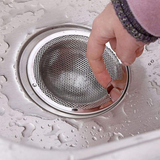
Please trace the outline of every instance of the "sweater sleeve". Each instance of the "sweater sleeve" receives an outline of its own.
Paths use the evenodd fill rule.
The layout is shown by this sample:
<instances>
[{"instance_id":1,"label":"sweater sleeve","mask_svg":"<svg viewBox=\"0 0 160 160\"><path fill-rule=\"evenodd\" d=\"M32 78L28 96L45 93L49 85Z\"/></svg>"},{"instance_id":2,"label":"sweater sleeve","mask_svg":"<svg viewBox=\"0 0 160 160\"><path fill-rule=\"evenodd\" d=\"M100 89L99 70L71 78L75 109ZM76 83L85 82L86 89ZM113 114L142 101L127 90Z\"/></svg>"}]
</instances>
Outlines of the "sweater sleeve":
<instances>
[{"instance_id":1,"label":"sweater sleeve","mask_svg":"<svg viewBox=\"0 0 160 160\"><path fill-rule=\"evenodd\" d=\"M143 43L153 42L158 39L159 36L160 38L160 8L160 0L153 0L155 1L147 0L111 0L117 15L119 18L125 29L135 38L139 41L145 42Z\"/></svg>"}]
</instances>

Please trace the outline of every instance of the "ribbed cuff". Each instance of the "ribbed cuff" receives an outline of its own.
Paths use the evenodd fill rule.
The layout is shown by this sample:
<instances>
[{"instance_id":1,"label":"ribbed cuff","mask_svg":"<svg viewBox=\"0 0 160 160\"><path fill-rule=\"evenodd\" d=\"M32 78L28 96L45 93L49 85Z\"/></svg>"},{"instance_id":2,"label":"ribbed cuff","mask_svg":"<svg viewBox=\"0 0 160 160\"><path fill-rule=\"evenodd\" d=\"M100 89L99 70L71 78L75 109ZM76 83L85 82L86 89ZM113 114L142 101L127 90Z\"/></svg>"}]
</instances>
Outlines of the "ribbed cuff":
<instances>
[{"instance_id":1,"label":"ribbed cuff","mask_svg":"<svg viewBox=\"0 0 160 160\"><path fill-rule=\"evenodd\" d=\"M128 4L126 0L111 0L117 15L119 18L119 19L124 27L128 32L128 33L132 35L136 40L141 41L145 43L148 43L156 41L159 38L157 37L156 37L148 33L138 22L135 18L130 9Z\"/></svg>"}]
</instances>

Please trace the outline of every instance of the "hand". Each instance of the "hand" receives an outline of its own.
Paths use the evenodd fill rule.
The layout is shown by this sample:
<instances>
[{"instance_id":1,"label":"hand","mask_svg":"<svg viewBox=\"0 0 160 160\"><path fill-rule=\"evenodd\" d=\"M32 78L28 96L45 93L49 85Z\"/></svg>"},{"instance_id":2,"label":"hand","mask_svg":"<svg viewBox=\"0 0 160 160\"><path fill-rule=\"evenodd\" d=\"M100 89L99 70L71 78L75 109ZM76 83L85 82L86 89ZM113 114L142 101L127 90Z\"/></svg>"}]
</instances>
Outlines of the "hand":
<instances>
[{"instance_id":1,"label":"hand","mask_svg":"<svg viewBox=\"0 0 160 160\"><path fill-rule=\"evenodd\" d=\"M104 51L106 42L109 42L112 48L116 53L118 58L121 60L124 65L130 65L135 61L136 57L140 56L142 54L144 47L145 43L138 41L129 34L125 28L124 30L124 28L119 20L111 3L109 3L102 13L94 20L91 33L89 39L87 47L87 53L86 55L93 72L98 82L106 89L110 81L111 83L111 78L107 70L103 61L102 55Z\"/></svg>"}]
</instances>

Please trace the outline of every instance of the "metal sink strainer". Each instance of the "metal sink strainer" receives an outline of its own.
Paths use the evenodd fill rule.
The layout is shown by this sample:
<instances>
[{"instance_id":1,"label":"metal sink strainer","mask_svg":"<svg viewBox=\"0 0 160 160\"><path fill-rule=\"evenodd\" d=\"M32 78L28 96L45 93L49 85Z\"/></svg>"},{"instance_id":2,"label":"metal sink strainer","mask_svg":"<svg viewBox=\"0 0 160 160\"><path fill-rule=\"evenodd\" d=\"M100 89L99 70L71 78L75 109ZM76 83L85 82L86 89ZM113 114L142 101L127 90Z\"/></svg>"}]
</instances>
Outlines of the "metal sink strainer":
<instances>
[{"instance_id":1,"label":"metal sink strainer","mask_svg":"<svg viewBox=\"0 0 160 160\"><path fill-rule=\"evenodd\" d=\"M123 97L125 93L128 86L129 74L128 67L124 67L116 56L110 48L106 46L103 56L106 66L110 74L111 78L113 82L111 88L105 89L97 82L92 72L85 55L86 53L87 43L90 32L90 29L82 26L79 26L68 24L57 27L54 27L43 31L39 33L28 42L22 50L19 66L20 76L21 81L25 89L31 98L38 104L43 108L52 112L56 114L64 116L63 114L68 115L74 115L83 117L96 115L103 112L111 109L117 105ZM122 95L120 97L116 102L112 102L109 93L114 87L118 87L121 91ZM123 87L119 87L119 83L124 84Z\"/></svg>"}]
</instances>

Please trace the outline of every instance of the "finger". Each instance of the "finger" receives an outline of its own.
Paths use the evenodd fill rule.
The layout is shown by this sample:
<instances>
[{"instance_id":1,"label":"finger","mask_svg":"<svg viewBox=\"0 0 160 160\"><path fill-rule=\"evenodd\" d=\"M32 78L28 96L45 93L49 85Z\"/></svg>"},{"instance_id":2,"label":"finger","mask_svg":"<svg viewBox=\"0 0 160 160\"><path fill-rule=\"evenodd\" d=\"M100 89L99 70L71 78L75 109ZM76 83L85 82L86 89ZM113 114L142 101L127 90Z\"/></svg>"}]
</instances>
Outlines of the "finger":
<instances>
[{"instance_id":1,"label":"finger","mask_svg":"<svg viewBox=\"0 0 160 160\"><path fill-rule=\"evenodd\" d=\"M97 80L104 88L107 88L108 83L111 81L111 78L108 71L107 70L103 60L102 55L104 51L105 47L105 43L109 41L108 40L107 38L103 38L99 36L99 32L94 26L93 28L91 34L88 41L87 48L87 53L86 55L88 59L88 61Z\"/></svg>"},{"instance_id":2,"label":"finger","mask_svg":"<svg viewBox=\"0 0 160 160\"><path fill-rule=\"evenodd\" d=\"M136 57L138 57L142 54L144 50L144 46L141 47L136 50Z\"/></svg>"},{"instance_id":3,"label":"finger","mask_svg":"<svg viewBox=\"0 0 160 160\"><path fill-rule=\"evenodd\" d=\"M120 97L122 93L120 92L121 91L116 88L113 88L111 92L110 93L111 98L113 102L117 101Z\"/></svg>"},{"instance_id":4,"label":"finger","mask_svg":"<svg viewBox=\"0 0 160 160\"><path fill-rule=\"evenodd\" d=\"M125 40L121 39L123 40L119 39L121 40L117 41L116 52L116 53L118 57L122 62L123 64L127 65L127 66L132 64L135 60L137 56L136 55L136 51L138 47L135 43L134 45L133 42L131 38L126 40L124 39Z\"/></svg>"},{"instance_id":5,"label":"finger","mask_svg":"<svg viewBox=\"0 0 160 160\"><path fill-rule=\"evenodd\" d=\"M115 80L111 82L112 86L115 88L119 89L120 90L124 90L124 89L126 85L127 77L127 75L122 69L123 73L123 78L120 80Z\"/></svg>"},{"instance_id":6,"label":"finger","mask_svg":"<svg viewBox=\"0 0 160 160\"><path fill-rule=\"evenodd\" d=\"M111 80L111 78L108 71L107 70L103 60L102 55L104 51L105 46L105 42L103 43L99 43L99 42L96 37L92 36L94 35L92 33L91 35L88 42L87 49L87 55L88 61L97 80L104 88L106 88L108 84Z\"/></svg>"},{"instance_id":7,"label":"finger","mask_svg":"<svg viewBox=\"0 0 160 160\"><path fill-rule=\"evenodd\" d=\"M114 52L115 51L116 53L116 45L117 41L116 43L116 38L113 38L109 40L110 45Z\"/></svg>"}]
</instances>

